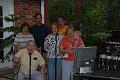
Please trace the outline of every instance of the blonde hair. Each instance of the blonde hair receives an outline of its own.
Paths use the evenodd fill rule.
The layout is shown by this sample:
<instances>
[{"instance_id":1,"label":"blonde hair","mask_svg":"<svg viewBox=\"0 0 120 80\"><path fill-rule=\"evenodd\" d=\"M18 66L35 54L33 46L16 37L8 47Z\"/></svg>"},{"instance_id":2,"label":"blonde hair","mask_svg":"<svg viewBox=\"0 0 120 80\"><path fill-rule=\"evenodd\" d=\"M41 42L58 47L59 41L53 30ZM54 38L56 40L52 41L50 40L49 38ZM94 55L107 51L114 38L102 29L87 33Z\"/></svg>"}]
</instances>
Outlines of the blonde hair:
<instances>
[{"instance_id":1,"label":"blonde hair","mask_svg":"<svg viewBox=\"0 0 120 80\"><path fill-rule=\"evenodd\" d=\"M56 30L59 30L59 26L58 26L57 22L54 22L50 24L50 29L52 29L52 25L56 25L54 26L58 29Z\"/></svg>"}]
</instances>

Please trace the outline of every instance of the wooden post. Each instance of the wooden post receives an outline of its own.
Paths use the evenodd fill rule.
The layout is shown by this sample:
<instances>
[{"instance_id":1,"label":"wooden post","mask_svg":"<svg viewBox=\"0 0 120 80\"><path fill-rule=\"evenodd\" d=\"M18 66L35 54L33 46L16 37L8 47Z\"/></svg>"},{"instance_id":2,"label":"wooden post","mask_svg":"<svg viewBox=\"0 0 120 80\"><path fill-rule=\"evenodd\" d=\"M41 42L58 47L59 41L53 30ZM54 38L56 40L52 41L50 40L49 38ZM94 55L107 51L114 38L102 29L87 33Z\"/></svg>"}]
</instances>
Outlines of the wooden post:
<instances>
[{"instance_id":1,"label":"wooden post","mask_svg":"<svg viewBox=\"0 0 120 80\"><path fill-rule=\"evenodd\" d=\"M45 6L44 10L45 8L45 14L44 12L45 16L45 24L48 24L48 0L44 0L45 2L44 8Z\"/></svg>"},{"instance_id":2,"label":"wooden post","mask_svg":"<svg viewBox=\"0 0 120 80\"><path fill-rule=\"evenodd\" d=\"M80 13L82 12L80 12L81 6L81 0L76 0L76 4L77 14L78 19L80 17Z\"/></svg>"}]
</instances>

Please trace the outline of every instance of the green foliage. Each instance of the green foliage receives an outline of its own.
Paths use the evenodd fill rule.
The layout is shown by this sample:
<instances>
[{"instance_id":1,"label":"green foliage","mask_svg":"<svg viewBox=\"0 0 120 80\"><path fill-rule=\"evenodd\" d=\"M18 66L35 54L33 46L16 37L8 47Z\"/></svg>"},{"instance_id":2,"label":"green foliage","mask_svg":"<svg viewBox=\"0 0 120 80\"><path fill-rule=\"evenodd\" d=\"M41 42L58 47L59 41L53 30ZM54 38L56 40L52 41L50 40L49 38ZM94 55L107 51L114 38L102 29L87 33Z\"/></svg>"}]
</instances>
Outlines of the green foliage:
<instances>
[{"instance_id":1,"label":"green foliage","mask_svg":"<svg viewBox=\"0 0 120 80\"><path fill-rule=\"evenodd\" d=\"M103 32L107 29L106 25L107 21L106 14L108 10L107 11L108 5L106 5L106 2L108 1L98 0L93 0L95 1L87 0L82 0L82 6L81 11L82 9L81 13L82 12L80 17L81 27L80 27L81 29L82 35L83 33L84 41L86 44L86 45L90 46L88 45L93 45L93 42L96 41L100 41L104 40L102 41L107 40L105 39L109 36L105 33Z\"/></svg>"},{"instance_id":2,"label":"green foliage","mask_svg":"<svg viewBox=\"0 0 120 80\"><path fill-rule=\"evenodd\" d=\"M110 23L109 21L110 26L109 29L112 30L120 30L120 0L109 0L109 8L110 12L109 15Z\"/></svg>"},{"instance_id":3,"label":"green foliage","mask_svg":"<svg viewBox=\"0 0 120 80\"><path fill-rule=\"evenodd\" d=\"M18 15L14 16L14 14L9 14L9 16L5 16L4 19L6 22L14 22L20 19L20 16Z\"/></svg>"},{"instance_id":4,"label":"green foliage","mask_svg":"<svg viewBox=\"0 0 120 80\"><path fill-rule=\"evenodd\" d=\"M48 10L49 16L49 23L56 21L58 20L56 19L60 16L64 16L66 18L67 22L72 24L75 25L77 20L77 18L76 11L77 13L76 9L75 0L49 0L49 6L48 4L49 8L49 12Z\"/></svg>"},{"instance_id":5,"label":"green foliage","mask_svg":"<svg viewBox=\"0 0 120 80\"><path fill-rule=\"evenodd\" d=\"M103 31L105 27L104 26L106 22L105 17L104 19L104 14L106 10L105 11L106 7L102 1L102 0L97 1L97 0L94 1L94 2L90 0L84 0L87 2L84 2L82 9L82 13L80 19L81 25L81 29L82 33L86 34L89 33L94 33L99 31Z\"/></svg>"},{"instance_id":6,"label":"green foliage","mask_svg":"<svg viewBox=\"0 0 120 80\"><path fill-rule=\"evenodd\" d=\"M12 26L10 27L2 28L1 27L0 32L11 32L18 33L19 32L19 28L17 27Z\"/></svg>"},{"instance_id":7,"label":"green foliage","mask_svg":"<svg viewBox=\"0 0 120 80\"><path fill-rule=\"evenodd\" d=\"M92 35L93 40L105 41L109 36L107 33L103 32L99 32Z\"/></svg>"},{"instance_id":8,"label":"green foliage","mask_svg":"<svg viewBox=\"0 0 120 80\"><path fill-rule=\"evenodd\" d=\"M87 35L89 34L85 35L84 34L84 38L85 44L89 46L90 45L94 45L94 42L105 41L109 38L109 35L107 33L103 32L98 32L96 33L91 34Z\"/></svg>"},{"instance_id":9,"label":"green foliage","mask_svg":"<svg viewBox=\"0 0 120 80\"><path fill-rule=\"evenodd\" d=\"M13 35L10 36L4 39L2 43L0 43L0 49L2 49L6 47L7 47L13 43L13 37L12 39Z\"/></svg>"},{"instance_id":10,"label":"green foliage","mask_svg":"<svg viewBox=\"0 0 120 80\"><path fill-rule=\"evenodd\" d=\"M104 35L103 34L105 33L102 33L110 30L114 30L112 29L116 30L120 29L120 23L119 25L120 19L120 0L92 0L94 1L88 0L81 0L82 4L81 2L81 11L80 15L81 14L80 18L77 18L76 7L75 0L49 0L49 23L50 23L57 20L58 16L62 16L61 15L66 17L68 22L68 23L72 23L73 24L75 28L80 25L80 28L81 31L83 35L85 42L85 43L89 43L93 41L94 40L106 40L104 39L108 36ZM79 23L80 20L80 24Z\"/></svg>"},{"instance_id":11,"label":"green foliage","mask_svg":"<svg viewBox=\"0 0 120 80\"><path fill-rule=\"evenodd\" d=\"M13 32L13 35L11 35L8 37L2 40L4 41L1 43L0 44L0 49L2 49L9 46L13 43L13 38L15 34L19 32L19 28L17 27L15 27L14 22L20 19L20 16L18 15L14 16L14 14L9 14L9 16L5 16L3 19L7 22L12 22L13 24L13 26L2 28L0 28L0 32Z\"/></svg>"}]
</instances>

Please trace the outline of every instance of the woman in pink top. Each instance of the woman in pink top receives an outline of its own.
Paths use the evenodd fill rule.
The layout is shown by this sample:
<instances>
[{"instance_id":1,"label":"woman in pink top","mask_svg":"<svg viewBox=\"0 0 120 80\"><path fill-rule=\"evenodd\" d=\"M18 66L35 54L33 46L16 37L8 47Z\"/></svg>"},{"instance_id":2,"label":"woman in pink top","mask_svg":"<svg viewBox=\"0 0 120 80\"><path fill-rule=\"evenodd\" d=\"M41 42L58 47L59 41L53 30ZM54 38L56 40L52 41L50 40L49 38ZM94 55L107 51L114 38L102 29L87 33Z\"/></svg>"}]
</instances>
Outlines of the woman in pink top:
<instances>
[{"instance_id":1,"label":"woman in pink top","mask_svg":"<svg viewBox=\"0 0 120 80\"><path fill-rule=\"evenodd\" d=\"M80 47L85 47L84 43L81 36L82 36L81 32L80 31L76 31L74 32L75 44L75 48Z\"/></svg>"}]
</instances>

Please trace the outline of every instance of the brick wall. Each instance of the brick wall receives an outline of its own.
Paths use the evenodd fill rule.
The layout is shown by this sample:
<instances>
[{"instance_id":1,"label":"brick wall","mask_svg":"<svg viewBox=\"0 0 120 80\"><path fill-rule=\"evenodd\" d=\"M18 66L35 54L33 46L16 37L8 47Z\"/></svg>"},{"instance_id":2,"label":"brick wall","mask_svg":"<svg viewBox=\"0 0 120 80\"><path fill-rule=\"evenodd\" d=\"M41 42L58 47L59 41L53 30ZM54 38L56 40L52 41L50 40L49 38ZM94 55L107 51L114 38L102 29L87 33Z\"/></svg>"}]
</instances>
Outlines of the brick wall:
<instances>
[{"instance_id":1,"label":"brick wall","mask_svg":"<svg viewBox=\"0 0 120 80\"><path fill-rule=\"evenodd\" d=\"M30 26L34 24L34 15L35 13L39 13L40 11L40 0L14 0L14 14L17 15L17 14L21 16L21 19L17 21L16 22L16 26L21 26L22 23L26 21L27 22L28 22Z\"/></svg>"}]
</instances>

